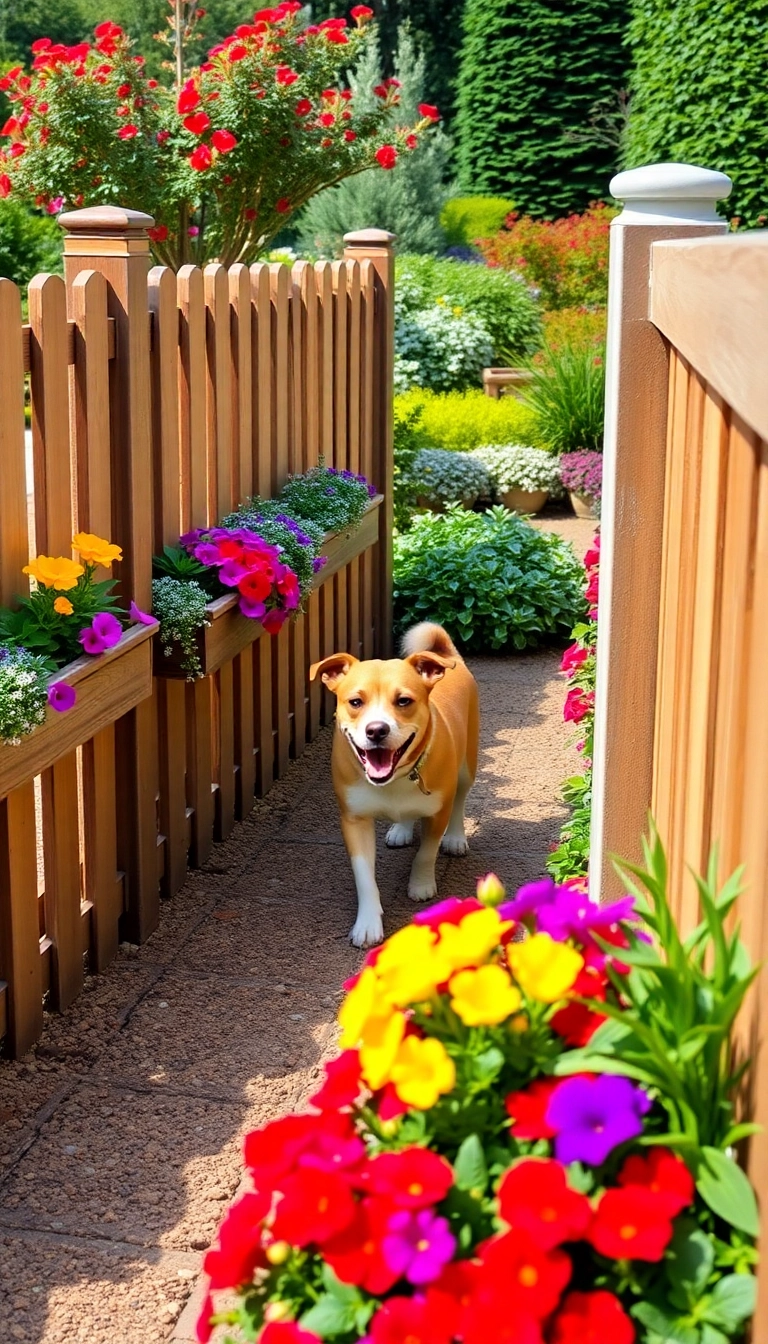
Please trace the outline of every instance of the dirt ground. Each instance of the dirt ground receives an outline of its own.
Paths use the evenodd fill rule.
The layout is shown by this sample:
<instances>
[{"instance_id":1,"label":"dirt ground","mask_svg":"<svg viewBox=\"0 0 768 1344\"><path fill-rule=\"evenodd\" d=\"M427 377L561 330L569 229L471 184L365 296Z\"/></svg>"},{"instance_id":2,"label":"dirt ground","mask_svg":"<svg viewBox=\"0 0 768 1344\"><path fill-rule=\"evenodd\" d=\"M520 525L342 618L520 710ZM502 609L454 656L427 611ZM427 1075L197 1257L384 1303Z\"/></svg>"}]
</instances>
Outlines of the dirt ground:
<instances>
[{"instance_id":1,"label":"dirt ground","mask_svg":"<svg viewBox=\"0 0 768 1344\"><path fill-rule=\"evenodd\" d=\"M241 1138L248 1129L302 1102L334 1048L336 1011L343 981L362 958L346 941L354 912L353 884L338 828L329 775L331 729L325 729L251 815L163 909L160 928L142 948L123 947L115 964L101 977L90 977L79 1000L64 1015L47 1015L43 1041L20 1062L0 1061L0 1340L40 1344L144 1344L161 1340L192 1341L200 1259L240 1181ZM559 800L559 784L577 762L561 717L563 690L558 654L550 651L509 658L475 658L470 664L479 683L483 718L480 772L468 805L471 851L467 858L438 860L439 894L471 895L477 876L494 869L510 889L540 874L565 812ZM381 830L379 869L387 933L408 921L414 910L405 893L411 850L386 851ZM589 545L593 524L546 518L540 525L566 533L580 553Z\"/></svg>"}]
</instances>

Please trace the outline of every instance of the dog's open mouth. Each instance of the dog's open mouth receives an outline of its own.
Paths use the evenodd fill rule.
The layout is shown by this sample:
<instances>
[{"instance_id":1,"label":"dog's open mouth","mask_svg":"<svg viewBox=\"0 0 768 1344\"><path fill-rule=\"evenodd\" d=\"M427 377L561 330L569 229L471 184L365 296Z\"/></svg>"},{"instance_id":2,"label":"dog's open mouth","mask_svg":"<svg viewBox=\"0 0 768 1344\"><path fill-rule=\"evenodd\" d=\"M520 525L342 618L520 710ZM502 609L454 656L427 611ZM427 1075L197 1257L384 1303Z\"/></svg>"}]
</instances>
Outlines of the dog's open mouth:
<instances>
[{"instance_id":1,"label":"dog's open mouth","mask_svg":"<svg viewBox=\"0 0 768 1344\"><path fill-rule=\"evenodd\" d=\"M367 779L374 784L385 784L392 778L399 762L414 740L414 732L402 746L394 750L390 747L381 746L362 749L350 738L357 754L363 766Z\"/></svg>"}]
</instances>

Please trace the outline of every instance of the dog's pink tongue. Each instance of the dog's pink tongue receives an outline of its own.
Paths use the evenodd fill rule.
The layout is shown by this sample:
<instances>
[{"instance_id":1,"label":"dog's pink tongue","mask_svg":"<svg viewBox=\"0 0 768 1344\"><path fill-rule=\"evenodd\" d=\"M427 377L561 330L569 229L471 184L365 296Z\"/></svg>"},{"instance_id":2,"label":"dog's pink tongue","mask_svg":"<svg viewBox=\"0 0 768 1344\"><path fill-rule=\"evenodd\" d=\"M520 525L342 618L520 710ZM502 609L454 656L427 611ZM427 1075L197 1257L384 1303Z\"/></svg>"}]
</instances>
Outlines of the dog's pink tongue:
<instances>
[{"instance_id":1,"label":"dog's pink tongue","mask_svg":"<svg viewBox=\"0 0 768 1344\"><path fill-rule=\"evenodd\" d=\"M382 747L369 749L366 753L367 772L370 779L385 779L390 773L392 766L393 750Z\"/></svg>"}]
</instances>

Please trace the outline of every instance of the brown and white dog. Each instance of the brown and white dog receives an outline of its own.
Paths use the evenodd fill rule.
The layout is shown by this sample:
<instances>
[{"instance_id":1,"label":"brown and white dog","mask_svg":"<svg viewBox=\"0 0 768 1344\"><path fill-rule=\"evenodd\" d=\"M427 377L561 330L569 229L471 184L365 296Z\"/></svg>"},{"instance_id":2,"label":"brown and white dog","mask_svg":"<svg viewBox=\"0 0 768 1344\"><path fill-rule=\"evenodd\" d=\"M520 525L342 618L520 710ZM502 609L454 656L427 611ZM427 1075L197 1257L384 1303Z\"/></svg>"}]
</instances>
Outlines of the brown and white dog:
<instances>
[{"instance_id":1,"label":"brown and white dog","mask_svg":"<svg viewBox=\"0 0 768 1344\"><path fill-rule=\"evenodd\" d=\"M401 659L361 661L342 651L312 666L309 679L319 676L337 699L336 724L332 756L333 784L340 810L341 827L357 887L358 915L349 937L357 947L373 946L383 940L382 907L375 874L376 851L375 820L382 817L392 822L386 838L390 848L410 845L416 820L421 820L420 845L411 869L408 894L415 901L425 901L436 895L435 866L438 850L458 856L467 853L464 818L465 801L477 770L479 715L477 684L443 628L424 622L404 636Z\"/></svg>"}]
</instances>

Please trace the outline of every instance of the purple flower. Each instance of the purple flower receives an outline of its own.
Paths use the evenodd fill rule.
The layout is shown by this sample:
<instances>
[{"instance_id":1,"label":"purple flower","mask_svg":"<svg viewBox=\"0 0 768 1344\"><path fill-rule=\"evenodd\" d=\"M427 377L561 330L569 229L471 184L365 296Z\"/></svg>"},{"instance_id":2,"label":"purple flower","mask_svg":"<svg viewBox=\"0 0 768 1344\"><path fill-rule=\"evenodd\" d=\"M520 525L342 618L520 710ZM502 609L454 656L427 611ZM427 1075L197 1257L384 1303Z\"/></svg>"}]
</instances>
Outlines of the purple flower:
<instances>
[{"instance_id":1,"label":"purple flower","mask_svg":"<svg viewBox=\"0 0 768 1344\"><path fill-rule=\"evenodd\" d=\"M602 456L601 452L583 451L564 454L561 459L560 470L561 480L566 489L585 496L596 501L600 501L602 482Z\"/></svg>"},{"instance_id":2,"label":"purple flower","mask_svg":"<svg viewBox=\"0 0 768 1344\"><path fill-rule=\"evenodd\" d=\"M49 705L58 712L66 712L74 706L77 697L74 687L62 681L49 684L47 695Z\"/></svg>"},{"instance_id":3,"label":"purple flower","mask_svg":"<svg viewBox=\"0 0 768 1344\"><path fill-rule=\"evenodd\" d=\"M130 602L130 614L131 620L135 623L141 623L145 625L151 625L155 623L155 619L152 615L145 612L138 608L137 604L133 601Z\"/></svg>"},{"instance_id":4,"label":"purple flower","mask_svg":"<svg viewBox=\"0 0 768 1344\"><path fill-rule=\"evenodd\" d=\"M182 535L179 540L182 547L188 548L195 545L204 534L204 529L195 529Z\"/></svg>"},{"instance_id":5,"label":"purple flower","mask_svg":"<svg viewBox=\"0 0 768 1344\"><path fill-rule=\"evenodd\" d=\"M267 608L264 602L253 602L242 596L239 601L239 607L242 614L250 619L261 620L266 613Z\"/></svg>"},{"instance_id":6,"label":"purple flower","mask_svg":"<svg viewBox=\"0 0 768 1344\"><path fill-rule=\"evenodd\" d=\"M325 488L325 494L328 496L335 496L336 492L335 488L330 486Z\"/></svg>"},{"instance_id":7,"label":"purple flower","mask_svg":"<svg viewBox=\"0 0 768 1344\"><path fill-rule=\"evenodd\" d=\"M498 907L500 917L505 920L510 919L518 921L530 914L537 915L543 907L551 905L555 902L559 888L555 884L552 878L546 877L524 885L518 889L514 898L504 903Z\"/></svg>"},{"instance_id":8,"label":"purple flower","mask_svg":"<svg viewBox=\"0 0 768 1344\"><path fill-rule=\"evenodd\" d=\"M372 484L368 484L367 487L368 496L372 499L375 498L378 492L376 486Z\"/></svg>"},{"instance_id":9,"label":"purple flower","mask_svg":"<svg viewBox=\"0 0 768 1344\"><path fill-rule=\"evenodd\" d=\"M86 627L80 633L78 637L79 641L82 645L85 652L91 656L95 656L104 652L106 647L103 641L91 627Z\"/></svg>"},{"instance_id":10,"label":"purple flower","mask_svg":"<svg viewBox=\"0 0 768 1344\"><path fill-rule=\"evenodd\" d=\"M416 1285L428 1283L438 1278L444 1267L453 1257L456 1247L456 1242L446 1219L436 1215L429 1208L417 1211L404 1210L397 1212L389 1219L382 1247L384 1258L391 1270Z\"/></svg>"},{"instance_id":11,"label":"purple flower","mask_svg":"<svg viewBox=\"0 0 768 1344\"><path fill-rule=\"evenodd\" d=\"M459 910L469 914L464 898L449 897L435 904L417 911L413 917L412 922L418 925L433 925L436 929L440 922L451 922Z\"/></svg>"},{"instance_id":12,"label":"purple flower","mask_svg":"<svg viewBox=\"0 0 768 1344\"><path fill-rule=\"evenodd\" d=\"M313 561L313 573L316 574L327 564L327 557L323 556L316 556Z\"/></svg>"},{"instance_id":13,"label":"purple flower","mask_svg":"<svg viewBox=\"0 0 768 1344\"><path fill-rule=\"evenodd\" d=\"M119 620L112 613L99 613L93 619L92 628L96 635L100 638L105 649L113 647L119 642L122 634L122 627Z\"/></svg>"},{"instance_id":14,"label":"purple flower","mask_svg":"<svg viewBox=\"0 0 768 1344\"><path fill-rule=\"evenodd\" d=\"M616 1146L640 1135L643 1127L642 1118L650 1108L651 1102L647 1094L624 1077L605 1075L567 1078L553 1093L546 1112L546 1122L555 1132L555 1155L565 1166L577 1160L593 1166L600 1166Z\"/></svg>"},{"instance_id":15,"label":"purple flower","mask_svg":"<svg viewBox=\"0 0 768 1344\"><path fill-rule=\"evenodd\" d=\"M218 546L210 542L203 542L196 546L193 553L195 558L201 564L205 566L213 566L221 563L221 559Z\"/></svg>"},{"instance_id":16,"label":"purple flower","mask_svg":"<svg viewBox=\"0 0 768 1344\"><path fill-rule=\"evenodd\" d=\"M235 559L226 559L219 569L217 577L222 584L229 587L236 587L240 581L249 571Z\"/></svg>"},{"instance_id":17,"label":"purple flower","mask_svg":"<svg viewBox=\"0 0 768 1344\"><path fill-rule=\"evenodd\" d=\"M587 894L570 887L558 888L555 902L547 904L540 909L537 922L539 930L547 933L556 941L566 941L570 936L580 943L588 942L593 931L600 935L615 925L630 918L634 911L634 898L629 896L608 905L602 906L590 900Z\"/></svg>"}]
</instances>

